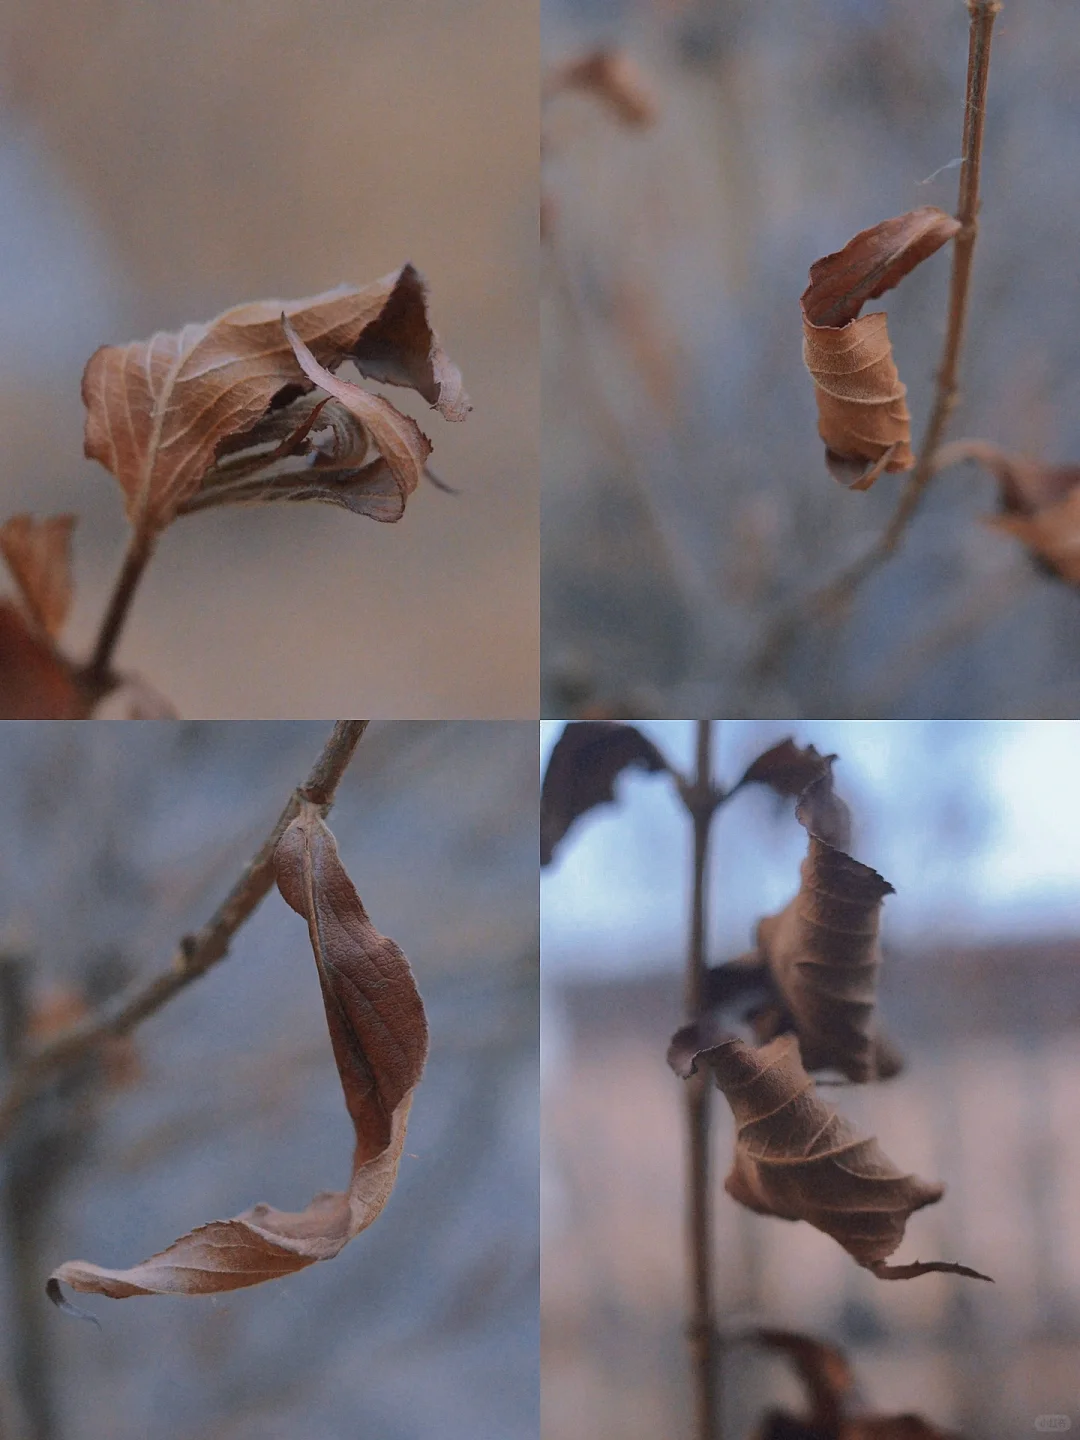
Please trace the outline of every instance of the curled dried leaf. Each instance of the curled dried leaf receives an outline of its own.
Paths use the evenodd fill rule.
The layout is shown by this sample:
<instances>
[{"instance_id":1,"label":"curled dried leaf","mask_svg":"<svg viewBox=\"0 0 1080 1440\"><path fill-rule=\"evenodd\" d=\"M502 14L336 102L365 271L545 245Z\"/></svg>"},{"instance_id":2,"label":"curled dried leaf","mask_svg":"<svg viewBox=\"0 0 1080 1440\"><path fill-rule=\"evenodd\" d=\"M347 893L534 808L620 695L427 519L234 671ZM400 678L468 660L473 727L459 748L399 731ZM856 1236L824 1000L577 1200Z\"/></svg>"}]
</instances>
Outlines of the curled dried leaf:
<instances>
[{"instance_id":1,"label":"curled dried leaf","mask_svg":"<svg viewBox=\"0 0 1080 1440\"><path fill-rule=\"evenodd\" d=\"M299 365L308 379L325 391L370 434L382 457L382 463L376 461L364 471L372 481L390 478L396 490L396 504L392 494L388 496L385 486L379 491L380 504L372 513L380 520L395 521L403 514L407 500L419 483L432 448L431 443L411 418L403 414L382 397L374 395L357 385L339 379L319 363L283 314L280 321Z\"/></svg>"},{"instance_id":2,"label":"curled dried leaf","mask_svg":"<svg viewBox=\"0 0 1080 1440\"><path fill-rule=\"evenodd\" d=\"M800 1059L796 1038L783 1035L757 1050L734 1038L695 1056L695 1063L711 1069L731 1108L736 1124L735 1157L724 1187L735 1200L758 1213L806 1222L834 1238L861 1266L888 1280L942 1270L987 1280L977 1272L948 1262L929 1262L891 1268L885 1263L902 1241L908 1216L941 1198L945 1188L899 1171L872 1137L863 1137L820 1099Z\"/></svg>"},{"instance_id":3,"label":"curled dried leaf","mask_svg":"<svg viewBox=\"0 0 1080 1440\"><path fill-rule=\"evenodd\" d=\"M333 1052L356 1141L349 1190L319 1193L301 1213L283 1212L261 1203L234 1219L202 1225L159 1254L127 1270L110 1270L78 1260L56 1268L47 1285L51 1299L65 1305L60 1285L117 1298L151 1294L206 1294L251 1286L331 1258L379 1216L393 1188L403 1148L410 1105L426 1059L428 1036L425 1012L407 961L399 948L375 929L337 854L336 844L315 806L306 803L280 840L276 856L278 888L286 902L306 919L321 986Z\"/></svg>"},{"instance_id":4,"label":"curled dried leaf","mask_svg":"<svg viewBox=\"0 0 1080 1440\"><path fill-rule=\"evenodd\" d=\"M18 586L21 598L31 619L46 635L55 640L67 619L73 595L71 564L71 536L77 517L69 514L50 517L38 521L28 514L18 514L8 519L0 528L0 549Z\"/></svg>"},{"instance_id":5,"label":"curled dried leaf","mask_svg":"<svg viewBox=\"0 0 1080 1440\"><path fill-rule=\"evenodd\" d=\"M540 845L542 866L551 863L555 849L575 821L597 805L614 802L614 782L626 768L635 767L654 773L668 770L669 766L658 748L633 726L614 721L595 720L568 723L551 753L543 780L540 809Z\"/></svg>"},{"instance_id":6,"label":"curled dried leaf","mask_svg":"<svg viewBox=\"0 0 1080 1440\"><path fill-rule=\"evenodd\" d=\"M412 266L365 287L342 287L297 301L261 301L232 308L212 321L123 346L104 346L91 357L83 375L83 397L87 410L85 452L115 475L124 494L128 517L137 532L152 537L195 499L220 455L228 454L269 415L310 386L280 325L283 310L317 365L333 370L350 358L367 377L415 389L448 419L461 420L470 410L458 369L446 356L429 321L425 284Z\"/></svg>"},{"instance_id":7,"label":"curled dried leaf","mask_svg":"<svg viewBox=\"0 0 1080 1440\"><path fill-rule=\"evenodd\" d=\"M893 357L884 313L860 316L861 306L892 288L957 233L961 223L936 207L921 207L860 232L842 250L817 260L810 269L810 283L802 296L805 364L813 377L819 417L819 433L826 446L826 462L833 476L851 489L867 490L882 471L900 472L912 468L915 460L910 448L910 414Z\"/></svg>"},{"instance_id":8,"label":"curled dried leaf","mask_svg":"<svg viewBox=\"0 0 1080 1440\"><path fill-rule=\"evenodd\" d=\"M554 68L546 78L544 88L545 97L572 90L590 94L607 107L618 120L629 127L643 128L656 123L660 108L654 89L641 68L625 50L600 48Z\"/></svg>"},{"instance_id":9,"label":"curled dried leaf","mask_svg":"<svg viewBox=\"0 0 1080 1440\"><path fill-rule=\"evenodd\" d=\"M873 869L853 859L841 846L850 844L850 818L846 807L833 791L831 765L803 794L795 812L809 835L808 854L802 865L799 892L782 911L759 922L757 948L767 965L785 1011L796 1031L806 1069L837 1068L852 1081L863 1082L895 1072L895 1051L879 1043L876 1020L876 983L881 961L878 932L882 902L894 888Z\"/></svg>"},{"instance_id":10,"label":"curled dried leaf","mask_svg":"<svg viewBox=\"0 0 1080 1440\"><path fill-rule=\"evenodd\" d=\"M986 524L1016 536L1026 547L1040 569L1073 585L1080 585L1080 465L1049 465L1006 451L989 442L966 439L942 447L935 455L935 469L940 470L969 459L983 465L998 480L1000 515L986 519Z\"/></svg>"}]
</instances>

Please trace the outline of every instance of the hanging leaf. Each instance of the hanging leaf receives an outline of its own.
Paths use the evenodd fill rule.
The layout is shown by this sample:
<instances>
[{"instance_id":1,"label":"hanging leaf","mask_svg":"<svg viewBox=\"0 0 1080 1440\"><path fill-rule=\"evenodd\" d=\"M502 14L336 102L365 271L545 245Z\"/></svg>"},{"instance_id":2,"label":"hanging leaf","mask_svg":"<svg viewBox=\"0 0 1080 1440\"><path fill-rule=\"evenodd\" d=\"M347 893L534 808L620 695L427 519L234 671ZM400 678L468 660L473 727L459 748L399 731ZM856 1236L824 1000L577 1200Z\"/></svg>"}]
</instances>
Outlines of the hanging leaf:
<instances>
[{"instance_id":1,"label":"hanging leaf","mask_svg":"<svg viewBox=\"0 0 1080 1440\"><path fill-rule=\"evenodd\" d=\"M669 770L667 762L656 746L634 727L618 722L597 720L567 723L551 753L543 781L540 810L540 835L541 865L549 864L557 847L575 820L600 804L614 802L614 782L625 769L634 766L653 773Z\"/></svg>"},{"instance_id":2,"label":"hanging leaf","mask_svg":"<svg viewBox=\"0 0 1080 1440\"><path fill-rule=\"evenodd\" d=\"M71 534L77 518L69 513L36 521L30 514L17 514L8 519L0 528L0 549L17 584L22 600L31 619L50 639L56 639L68 616L73 594L71 567Z\"/></svg>"},{"instance_id":3,"label":"hanging leaf","mask_svg":"<svg viewBox=\"0 0 1080 1440\"><path fill-rule=\"evenodd\" d=\"M795 812L809 836L808 854L802 865L799 892L782 911L759 922L757 949L767 965L786 1014L796 1032L806 1069L837 1068L852 1081L863 1082L896 1074L899 1059L891 1046L878 1040L876 1010L876 984L881 961L878 931L882 901L894 888L875 871L850 857L840 846L850 844L850 817L846 806L834 793L831 760L824 774L805 790ZM763 1041L787 1027L775 1017L758 1034Z\"/></svg>"},{"instance_id":4,"label":"hanging leaf","mask_svg":"<svg viewBox=\"0 0 1080 1440\"><path fill-rule=\"evenodd\" d=\"M915 460L910 448L910 416L893 356L884 312L860 316L861 306L896 286L914 268L957 234L960 222L935 207L921 207L860 232L842 250L817 260L810 269L810 284L801 296L805 362L814 380L820 434L826 446L826 462L832 476L851 489L867 490L884 470L899 472L911 469Z\"/></svg>"},{"instance_id":5,"label":"hanging leaf","mask_svg":"<svg viewBox=\"0 0 1080 1440\"><path fill-rule=\"evenodd\" d=\"M1080 585L1080 465L1047 465L1004 450L989 442L963 439L942 447L935 455L935 470L968 460L976 461L992 473L999 483L1000 515L986 518L986 524L1013 535L1025 545L1039 570L1074 585Z\"/></svg>"},{"instance_id":6,"label":"hanging leaf","mask_svg":"<svg viewBox=\"0 0 1080 1440\"><path fill-rule=\"evenodd\" d=\"M158 1254L128 1270L111 1270L77 1260L58 1266L48 1281L49 1298L66 1307L60 1285L117 1298L151 1294L206 1294L251 1286L331 1258L379 1216L393 1188L404 1143L408 1113L427 1055L428 1034L424 1010L407 961L398 946L375 930L337 854L336 844L315 806L305 803L280 840L276 854L277 884L285 901L306 919L322 991L331 1043L346 1105L356 1134L349 1191L320 1193L302 1213L287 1213L261 1203L233 1219L203 1225Z\"/></svg>"},{"instance_id":7,"label":"hanging leaf","mask_svg":"<svg viewBox=\"0 0 1080 1440\"><path fill-rule=\"evenodd\" d=\"M882 1279L901 1279L941 1270L984 1280L990 1277L949 1261L890 1266L885 1262L901 1244L909 1215L941 1199L945 1188L900 1171L872 1138L863 1137L820 1099L800 1059L798 1041L792 1036L782 1036L757 1050L734 1038L689 1058L677 1071L686 1078L701 1064L712 1070L736 1121L735 1158L724 1187L735 1200L758 1213L806 1222L834 1238L858 1263Z\"/></svg>"},{"instance_id":8,"label":"hanging leaf","mask_svg":"<svg viewBox=\"0 0 1080 1440\"><path fill-rule=\"evenodd\" d=\"M232 308L212 321L123 346L104 346L92 356L83 375L83 397L87 410L85 452L115 475L123 491L129 520L138 533L151 539L199 494L219 455L253 432L266 415L310 388L280 322L283 310L317 365L334 369L350 358L367 378L412 387L449 420L463 420L470 407L457 369L445 355L428 320L426 288L419 274L408 264L399 271L363 288L343 287L294 302L261 301Z\"/></svg>"},{"instance_id":9,"label":"hanging leaf","mask_svg":"<svg viewBox=\"0 0 1080 1440\"><path fill-rule=\"evenodd\" d=\"M86 719L89 703L80 686L71 665L57 650L51 640L37 629L11 601L0 599L0 719L18 720L37 719Z\"/></svg>"}]
</instances>

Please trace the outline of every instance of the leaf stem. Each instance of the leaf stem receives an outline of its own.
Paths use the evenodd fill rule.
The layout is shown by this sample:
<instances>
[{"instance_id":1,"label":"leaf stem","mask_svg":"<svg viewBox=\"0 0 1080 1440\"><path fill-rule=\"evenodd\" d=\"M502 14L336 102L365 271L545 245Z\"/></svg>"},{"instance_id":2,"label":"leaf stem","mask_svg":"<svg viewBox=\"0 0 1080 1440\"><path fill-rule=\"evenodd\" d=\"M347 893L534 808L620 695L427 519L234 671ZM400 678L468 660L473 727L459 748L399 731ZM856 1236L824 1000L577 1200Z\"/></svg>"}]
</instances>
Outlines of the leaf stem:
<instances>
[{"instance_id":1,"label":"leaf stem","mask_svg":"<svg viewBox=\"0 0 1080 1440\"><path fill-rule=\"evenodd\" d=\"M106 1037L128 1033L227 955L234 934L254 911L273 885L275 851L280 837L305 800L327 810L333 802L336 789L369 722L365 720L338 720L304 783L294 791L262 845L246 866L214 913L198 931L181 939L171 964L155 976L102 1006L43 1046L26 1054L15 1068L0 1102L0 1140L4 1137L21 1108L41 1090L51 1075L96 1048Z\"/></svg>"},{"instance_id":2,"label":"leaf stem","mask_svg":"<svg viewBox=\"0 0 1080 1440\"><path fill-rule=\"evenodd\" d=\"M687 1328L694 1390L695 1440L721 1440L720 1404L721 1400L720 1350L712 1283L709 1129L712 1075L703 1069L689 1079L686 1088L686 1113L688 1146L686 1239L689 1265L689 1314ZM693 875L685 987L686 1020L695 1021L702 1008L706 970L707 884L710 829L721 796L712 783L711 760L713 721L696 721L696 762L693 783L679 788L693 823Z\"/></svg>"},{"instance_id":3,"label":"leaf stem","mask_svg":"<svg viewBox=\"0 0 1080 1440\"><path fill-rule=\"evenodd\" d=\"M80 675L81 682L95 698L99 698L110 688L112 659L138 586L155 548L157 538L143 535L136 531L132 535L100 626L91 657Z\"/></svg>"},{"instance_id":4,"label":"leaf stem","mask_svg":"<svg viewBox=\"0 0 1080 1440\"><path fill-rule=\"evenodd\" d=\"M760 677L777 670L809 611L823 617L841 614L863 582L897 552L937 470L936 456L959 396L958 376L968 308L974 246L978 228L979 191L993 23L1003 7L999 0L966 0L969 13L969 49L962 142L962 155L956 216L961 226L953 242L947 326L942 359L937 373L934 401L913 470L889 521L874 547L799 604L798 609L780 617L768 631L753 671Z\"/></svg>"}]
</instances>

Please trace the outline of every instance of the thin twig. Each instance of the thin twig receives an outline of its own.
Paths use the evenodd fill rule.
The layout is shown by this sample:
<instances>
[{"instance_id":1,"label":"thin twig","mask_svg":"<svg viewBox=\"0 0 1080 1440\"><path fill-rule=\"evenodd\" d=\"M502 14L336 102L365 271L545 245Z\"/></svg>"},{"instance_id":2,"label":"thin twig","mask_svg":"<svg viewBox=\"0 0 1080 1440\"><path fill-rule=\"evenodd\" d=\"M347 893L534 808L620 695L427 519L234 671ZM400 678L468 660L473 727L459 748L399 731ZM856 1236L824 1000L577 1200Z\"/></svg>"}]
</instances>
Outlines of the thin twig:
<instances>
[{"instance_id":1,"label":"thin twig","mask_svg":"<svg viewBox=\"0 0 1080 1440\"><path fill-rule=\"evenodd\" d=\"M1002 7L1000 0L966 0L970 16L969 50L962 143L962 156L956 217L961 227L953 241L948 316L942 359L936 377L935 398L914 467L886 529L868 552L800 603L798 609L780 617L769 629L754 670L759 676L774 672L810 612L824 618L841 615L863 582L896 554L936 472L936 456L959 395L959 371L968 305L974 246L978 228L979 189L993 23Z\"/></svg>"},{"instance_id":2,"label":"thin twig","mask_svg":"<svg viewBox=\"0 0 1080 1440\"><path fill-rule=\"evenodd\" d=\"M170 966L143 984L103 1006L41 1048L26 1055L16 1069L0 1102L0 1140L21 1108L42 1089L51 1074L86 1054L109 1036L126 1034L227 955L233 935L254 911L274 883L274 852L280 837L305 800L327 810L333 802L336 789L369 722L365 720L337 721L306 781L291 796L270 833L212 916L198 931L182 939Z\"/></svg>"},{"instance_id":3,"label":"thin twig","mask_svg":"<svg viewBox=\"0 0 1080 1440\"><path fill-rule=\"evenodd\" d=\"M686 1090L688 1153L687 1190L687 1240L690 1276L688 1334L694 1391L695 1440L721 1440L720 1352L713 1294L710 1189L709 1123L712 1086L704 1069L688 1079ZM702 1010L706 969L706 894L710 829L721 795L713 785L711 767L712 721L696 721L696 763L693 783L679 788L693 822L693 872L685 999L687 1021L696 1020Z\"/></svg>"},{"instance_id":4,"label":"thin twig","mask_svg":"<svg viewBox=\"0 0 1080 1440\"><path fill-rule=\"evenodd\" d=\"M108 690L111 678L112 659L137 589L155 548L155 540L133 533L98 632L93 652L80 677L84 685L97 699Z\"/></svg>"}]
</instances>

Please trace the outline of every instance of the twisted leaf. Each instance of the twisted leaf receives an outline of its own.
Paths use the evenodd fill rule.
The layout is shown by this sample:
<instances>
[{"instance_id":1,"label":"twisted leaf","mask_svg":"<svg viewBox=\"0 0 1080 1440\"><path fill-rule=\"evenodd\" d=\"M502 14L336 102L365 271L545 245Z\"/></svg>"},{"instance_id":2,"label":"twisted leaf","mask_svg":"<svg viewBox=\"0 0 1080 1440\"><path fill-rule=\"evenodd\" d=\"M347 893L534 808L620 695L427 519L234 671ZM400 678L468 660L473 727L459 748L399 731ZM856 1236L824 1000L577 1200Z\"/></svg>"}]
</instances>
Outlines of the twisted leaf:
<instances>
[{"instance_id":1,"label":"twisted leaf","mask_svg":"<svg viewBox=\"0 0 1080 1440\"><path fill-rule=\"evenodd\" d=\"M52 1272L47 1289L54 1302L67 1307L59 1285L118 1298L158 1293L205 1294L251 1286L331 1258L379 1216L393 1188L405 1138L408 1112L425 1063L428 1036L424 1010L407 961L398 946L375 930L338 856L335 841L314 806L306 802L279 842L276 858L278 888L286 902L306 919L321 986L334 1057L356 1140L349 1191L320 1193L302 1213L288 1213L260 1203L231 1220L211 1222L182 1237L164 1251L127 1270L111 1270L80 1261L67 1262Z\"/></svg>"},{"instance_id":2,"label":"twisted leaf","mask_svg":"<svg viewBox=\"0 0 1080 1440\"><path fill-rule=\"evenodd\" d=\"M693 1056L680 1072L688 1076L700 1063L711 1069L732 1110L737 1128L733 1166L724 1184L730 1196L756 1212L790 1220L803 1220L834 1238L859 1264L883 1279L909 1278L936 1270L988 1280L974 1270L948 1262L931 1262L892 1267L885 1263L902 1241L907 1220L913 1212L942 1198L944 1187L901 1172L884 1153L874 1137L863 1137L820 1099L800 1059L798 1043L793 1036L783 1036L756 1050L733 1038Z\"/></svg>"},{"instance_id":3,"label":"twisted leaf","mask_svg":"<svg viewBox=\"0 0 1080 1440\"><path fill-rule=\"evenodd\" d=\"M655 745L633 726L611 721L582 721L567 724L550 755L542 786L540 809L540 834L541 866L551 863L555 849L576 819L598 805L614 802L614 782L625 769L634 765L652 773L669 770L667 762Z\"/></svg>"},{"instance_id":4,"label":"twisted leaf","mask_svg":"<svg viewBox=\"0 0 1080 1440\"><path fill-rule=\"evenodd\" d=\"M853 1081L862 1082L896 1072L896 1056L890 1047L881 1043L876 1032L876 983L881 961L878 937L881 904L894 888L875 871L850 857L841 846L850 843L850 818L846 805L834 794L830 762L825 773L803 793L795 813L810 835L808 854L802 865L800 891L782 911L759 922L757 948L767 965L784 1008L797 1033L804 1063L809 1071L834 1066Z\"/></svg>"},{"instance_id":5,"label":"twisted leaf","mask_svg":"<svg viewBox=\"0 0 1080 1440\"><path fill-rule=\"evenodd\" d=\"M895 286L913 269L956 234L960 222L935 207L921 207L858 233L842 250L817 260L810 269L810 283L802 296L804 360L814 380L820 434L826 446L826 464L835 478L852 489L867 490L883 470L898 472L911 469L915 460L910 448L910 415L893 356L884 312L860 316L862 306Z\"/></svg>"}]
</instances>

